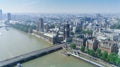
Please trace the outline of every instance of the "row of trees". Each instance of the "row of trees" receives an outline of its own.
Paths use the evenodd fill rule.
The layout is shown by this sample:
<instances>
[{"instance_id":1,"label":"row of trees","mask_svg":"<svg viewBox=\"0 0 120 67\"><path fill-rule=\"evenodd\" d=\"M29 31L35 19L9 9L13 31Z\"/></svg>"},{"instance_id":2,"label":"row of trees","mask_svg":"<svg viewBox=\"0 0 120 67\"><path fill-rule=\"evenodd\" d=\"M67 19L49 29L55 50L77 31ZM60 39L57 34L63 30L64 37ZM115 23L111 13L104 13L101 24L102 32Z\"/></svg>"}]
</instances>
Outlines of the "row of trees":
<instances>
[{"instance_id":1,"label":"row of trees","mask_svg":"<svg viewBox=\"0 0 120 67\"><path fill-rule=\"evenodd\" d=\"M89 53L88 54L101 59L105 61L115 65L120 66L120 59L118 55L119 54L113 53L108 54L108 52L104 51L103 53L98 47L96 51L95 51L92 49L87 49L87 51L85 51L85 47L83 46L81 46L80 50L83 52Z\"/></svg>"},{"instance_id":2,"label":"row of trees","mask_svg":"<svg viewBox=\"0 0 120 67\"><path fill-rule=\"evenodd\" d=\"M85 46L81 46L80 51L87 53L92 56L99 58L105 61L115 65L120 66L120 59L118 55L119 54L113 53L108 54L108 52L104 51L103 52L98 48L97 47L96 51L92 49L87 49L86 51ZM76 49L76 44L72 43L71 45L70 43L70 48L75 49Z\"/></svg>"},{"instance_id":3,"label":"row of trees","mask_svg":"<svg viewBox=\"0 0 120 67\"><path fill-rule=\"evenodd\" d=\"M30 30L28 29L36 29L36 26L27 25L18 23L14 24L11 24L11 26L22 31L27 32Z\"/></svg>"}]
</instances>

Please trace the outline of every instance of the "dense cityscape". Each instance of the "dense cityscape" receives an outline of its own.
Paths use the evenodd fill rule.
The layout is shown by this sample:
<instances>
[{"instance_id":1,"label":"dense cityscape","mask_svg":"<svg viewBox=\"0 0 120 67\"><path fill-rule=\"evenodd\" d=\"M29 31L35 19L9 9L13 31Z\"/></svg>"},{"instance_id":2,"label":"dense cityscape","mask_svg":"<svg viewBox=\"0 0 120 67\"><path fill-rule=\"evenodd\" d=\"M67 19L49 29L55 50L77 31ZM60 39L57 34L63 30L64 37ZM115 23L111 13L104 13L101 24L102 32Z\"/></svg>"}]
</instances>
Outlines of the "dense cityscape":
<instances>
[{"instance_id":1,"label":"dense cityscape","mask_svg":"<svg viewBox=\"0 0 120 67\"><path fill-rule=\"evenodd\" d=\"M87 62L97 65L95 66L99 66L98 64L109 67L113 66L114 67L120 66L119 50L120 44L120 22L120 18L116 16L109 16L100 14L86 15L44 15L40 16L28 15L20 15L8 13L4 15L2 14L2 10L0 10L0 15L1 23L3 23L6 25L4 26L9 26L19 30L23 31L27 33L31 33L33 35L37 37L39 37L50 43L54 45L58 45L63 44L63 50L64 50L63 54L67 55L74 54L73 56L78 56L84 58L91 61L87 61ZM93 62L95 62L95 63L91 63ZM2 25L1 26L2 28Z\"/></svg>"},{"instance_id":2,"label":"dense cityscape","mask_svg":"<svg viewBox=\"0 0 120 67\"><path fill-rule=\"evenodd\" d=\"M65 1L59 0L35 0L37 1L22 0L18 1L14 0L12 1L6 0L2 1L0 1L0 67L120 67L120 9L118 9L120 5L120 1L109 0L97 0L99 1L93 0L94 1L86 0L63 0Z\"/></svg>"}]
</instances>

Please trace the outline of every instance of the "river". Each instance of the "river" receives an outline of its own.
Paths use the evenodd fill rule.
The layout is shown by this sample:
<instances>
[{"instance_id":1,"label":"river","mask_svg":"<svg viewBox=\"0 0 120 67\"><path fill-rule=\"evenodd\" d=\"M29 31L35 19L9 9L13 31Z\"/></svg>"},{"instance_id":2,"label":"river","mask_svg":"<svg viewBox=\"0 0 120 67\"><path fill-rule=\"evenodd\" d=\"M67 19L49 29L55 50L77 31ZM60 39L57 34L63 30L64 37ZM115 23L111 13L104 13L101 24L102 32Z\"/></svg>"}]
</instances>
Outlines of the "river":
<instances>
[{"instance_id":1,"label":"river","mask_svg":"<svg viewBox=\"0 0 120 67\"><path fill-rule=\"evenodd\" d=\"M52 45L43 40L32 35L31 34L25 33L21 31L11 28L8 28L6 31L6 28L0 28L0 61L11 58L15 56L16 56L27 53L33 51L40 49L46 48L47 47L52 46ZM68 57L64 55L61 54L61 52L62 50L55 52L45 56L32 60L22 64L23 66L24 67L94 67L94 66L88 63L73 57L72 56Z\"/></svg>"}]
</instances>

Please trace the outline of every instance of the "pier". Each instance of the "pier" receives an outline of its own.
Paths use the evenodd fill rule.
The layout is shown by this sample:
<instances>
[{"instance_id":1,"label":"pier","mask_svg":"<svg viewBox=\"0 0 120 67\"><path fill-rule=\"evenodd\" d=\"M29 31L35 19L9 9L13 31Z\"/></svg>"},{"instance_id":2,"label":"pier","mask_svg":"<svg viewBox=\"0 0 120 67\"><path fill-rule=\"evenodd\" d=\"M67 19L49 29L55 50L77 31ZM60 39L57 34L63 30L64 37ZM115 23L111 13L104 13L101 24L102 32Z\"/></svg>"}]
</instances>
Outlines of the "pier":
<instances>
[{"instance_id":1,"label":"pier","mask_svg":"<svg viewBox=\"0 0 120 67\"><path fill-rule=\"evenodd\" d=\"M58 50L62 49L62 46L64 45L57 45L53 46L46 48L38 50L28 53L18 56L8 59L1 61L0 62L0 67L12 67L16 65L17 63L21 63L26 62L31 60L42 56L53 52Z\"/></svg>"},{"instance_id":2,"label":"pier","mask_svg":"<svg viewBox=\"0 0 120 67\"><path fill-rule=\"evenodd\" d=\"M91 61L87 59L74 54L70 52L67 52L67 54L71 55L77 58L81 59L85 61L98 67L104 67L104 66L95 62Z\"/></svg>"}]
</instances>

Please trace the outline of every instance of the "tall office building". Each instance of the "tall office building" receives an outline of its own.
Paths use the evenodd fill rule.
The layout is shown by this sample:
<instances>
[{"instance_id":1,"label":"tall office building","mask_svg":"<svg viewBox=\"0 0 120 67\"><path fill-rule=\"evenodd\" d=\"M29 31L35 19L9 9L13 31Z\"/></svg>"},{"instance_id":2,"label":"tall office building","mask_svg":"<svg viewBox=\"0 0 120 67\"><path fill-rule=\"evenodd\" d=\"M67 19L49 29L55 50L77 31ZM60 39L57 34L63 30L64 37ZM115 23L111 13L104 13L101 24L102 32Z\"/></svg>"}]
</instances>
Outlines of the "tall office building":
<instances>
[{"instance_id":1,"label":"tall office building","mask_svg":"<svg viewBox=\"0 0 120 67\"><path fill-rule=\"evenodd\" d=\"M44 23L42 18L40 18L38 24L38 31L43 32L44 32Z\"/></svg>"},{"instance_id":2,"label":"tall office building","mask_svg":"<svg viewBox=\"0 0 120 67\"><path fill-rule=\"evenodd\" d=\"M11 13L7 13L7 20L10 21L11 19Z\"/></svg>"},{"instance_id":3,"label":"tall office building","mask_svg":"<svg viewBox=\"0 0 120 67\"><path fill-rule=\"evenodd\" d=\"M2 18L2 10L0 8L0 21Z\"/></svg>"}]
</instances>

